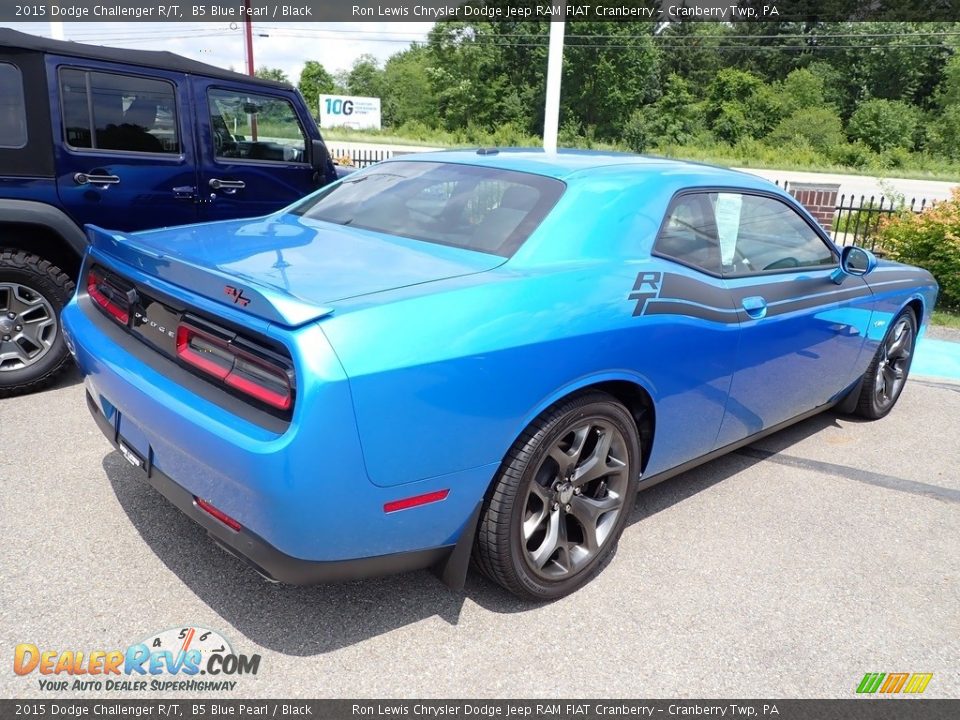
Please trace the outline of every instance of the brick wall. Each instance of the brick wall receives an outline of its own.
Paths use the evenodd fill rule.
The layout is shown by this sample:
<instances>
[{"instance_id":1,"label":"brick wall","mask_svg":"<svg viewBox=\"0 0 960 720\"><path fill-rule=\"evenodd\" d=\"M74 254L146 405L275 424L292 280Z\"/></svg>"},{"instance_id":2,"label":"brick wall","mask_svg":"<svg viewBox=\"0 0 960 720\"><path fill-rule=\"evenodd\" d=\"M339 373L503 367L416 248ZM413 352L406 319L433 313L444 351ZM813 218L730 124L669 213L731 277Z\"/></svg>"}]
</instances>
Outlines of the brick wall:
<instances>
[{"instance_id":1,"label":"brick wall","mask_svg":"<svg viewBox=\"0 0 960 720\"><path fill-rule=\"evenodd\" d=\"M802 183L797 182L789 184L789 191L811 214L826 230L830 231L832 227L838 192L839 184Z\"/></svg>"}]
</instances>

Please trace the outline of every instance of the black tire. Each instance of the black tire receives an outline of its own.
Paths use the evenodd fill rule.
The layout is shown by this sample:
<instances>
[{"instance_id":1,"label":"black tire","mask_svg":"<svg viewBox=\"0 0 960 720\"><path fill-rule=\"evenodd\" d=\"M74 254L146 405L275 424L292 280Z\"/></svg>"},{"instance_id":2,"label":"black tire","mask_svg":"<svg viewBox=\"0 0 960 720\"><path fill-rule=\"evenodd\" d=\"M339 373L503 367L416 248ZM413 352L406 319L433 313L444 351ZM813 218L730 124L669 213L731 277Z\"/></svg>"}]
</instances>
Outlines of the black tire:
<instances>
[{"instance_id":1,"label":"black tire","mask_svg":"<svg viewBox=\"0 0 960 720\"><path fill-rule=\"evenodd\" d=\"M905 385L911 365L916 341L917 323L914 313L909 307L898 314L890 324L883 340L862 379L860 393L854 413L867 419L873 420L882 418L890 412L896 403ZM908 337L904 338L903 347L896 350L896 357L891 351L891 347L897 340L899 332L909 333Z\"/></svg>"},{"instance_id":2,"label":"black tire","mask_svg":"<svg viewBox=\"0 0 960 720\"><path fill-rule=\"evenodd\" d=\"M52 383L69 365L69 355L60 325L60 313L74 291L76 285L60 268L37 256L17 249L0 248L0 289L0 306L10 307L10 287L16 285L41 297L49 307L55 321L45 338L50 345L41 352L36 353L35 358L21 363L15 360L7 360L0 364L0 398L29 393L40 389ZM4 322L7 316L4 308L0 322ZM0 343L4 336L0 335ZM11 334L5 337L15 337Z\"/></svg>"},{"instance_id":3,"label":"black tire","mask_svg":"<svg viewBox=\"0 0 960 720\"><path fill-rule=\"evenodd\" d=\"M520 436L508 452L482 508L473 555L475 563L487 577L522 598L536 601L554 600L573 592L591 580L612 556L635 501L641 456L636 427L630 413L612 396L599 392L588 392L560 402L543 412ZM550 552L551 529L557 527L566 545ZM582 516L597 513L593 531L588 531ZM594 474L589 460L602 457L604 466ZM570 463L564 471L555 457L560 454ZM621 505L615 511L611 506L619 501ZM603 475L612 463L615 469Z\"/></svg>"}]
</instances>

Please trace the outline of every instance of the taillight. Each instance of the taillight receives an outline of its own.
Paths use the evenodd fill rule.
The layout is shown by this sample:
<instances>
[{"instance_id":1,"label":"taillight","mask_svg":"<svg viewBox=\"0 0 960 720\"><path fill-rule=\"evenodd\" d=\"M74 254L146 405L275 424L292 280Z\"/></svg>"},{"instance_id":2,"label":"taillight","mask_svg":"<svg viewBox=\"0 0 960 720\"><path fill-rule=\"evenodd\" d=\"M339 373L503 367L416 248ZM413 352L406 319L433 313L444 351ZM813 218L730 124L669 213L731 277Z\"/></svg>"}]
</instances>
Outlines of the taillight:
<instances>
[{"instance_id":1,"label":"taillight","mask_svg":"<svg viewBox=\"0 0 960 720\"><path fill-rule=\"evenodd\" d=\"M194 497L194 501L198 507L234 531L241 531L242 525L236 520L214 506L210 503L198 497Z\"/></svg>"},{"instance_id":2,"label":"taillight","mask_svg":"<svg viewBox=\"0 0 960 720\"><path fill-rule=\"evenodd\" d=\"M131 290L124 290L105 278L97 269L91 269L87 277L87 290L90 297L95 303L121 324L128 325L130 316L130 308L132 304Z\"/></svg>"},{"instance_id":3,"label":"taillight","mask_svg":"<svg viewBox=\"0 0 960 720\"><path fill-rule=\"evenodd\" d=\"M276 409L285 411L291 408L293 400L293 392L288 368L276 361L257 356L238 347L231 342L187 323L182 323L177 327L176 342L176 354L183 362L238 391Z\"/></svg>"}]
</instances>

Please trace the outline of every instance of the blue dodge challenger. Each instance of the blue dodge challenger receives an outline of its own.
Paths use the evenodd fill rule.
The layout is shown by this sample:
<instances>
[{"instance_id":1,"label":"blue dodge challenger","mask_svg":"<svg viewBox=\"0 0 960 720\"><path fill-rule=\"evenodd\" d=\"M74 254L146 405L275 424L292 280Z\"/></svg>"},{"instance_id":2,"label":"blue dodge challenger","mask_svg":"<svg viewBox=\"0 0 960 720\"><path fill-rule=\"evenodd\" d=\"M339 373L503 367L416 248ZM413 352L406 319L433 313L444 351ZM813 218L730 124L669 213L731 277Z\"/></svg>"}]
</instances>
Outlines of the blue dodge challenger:
<instances>
[{"instance_id":1,"label":"blue dodge challenger","mask_svg":"<svg viewBox=\"0 0 960 720\"><path fill-rule=\"evenodd\" d=\"M890 412L906 382L916 338L933 309L938 285L924 270L884 261L857 247L837 248L805 210L777 187L750 175L695 164L620 154L484 150L431 153L388 161L350 175L271 216L126 234L88 226L90 242L77 292L61 320L85 380L87 405L103 432L148 482L231 552L273 581L309 583L433 567L451 587L462 586L470 559L490 578L523 598L546 600L566 595L586 583L612 554L630 514L635 492L829 407L875 419Z\"/></svg>"}]
</instances>

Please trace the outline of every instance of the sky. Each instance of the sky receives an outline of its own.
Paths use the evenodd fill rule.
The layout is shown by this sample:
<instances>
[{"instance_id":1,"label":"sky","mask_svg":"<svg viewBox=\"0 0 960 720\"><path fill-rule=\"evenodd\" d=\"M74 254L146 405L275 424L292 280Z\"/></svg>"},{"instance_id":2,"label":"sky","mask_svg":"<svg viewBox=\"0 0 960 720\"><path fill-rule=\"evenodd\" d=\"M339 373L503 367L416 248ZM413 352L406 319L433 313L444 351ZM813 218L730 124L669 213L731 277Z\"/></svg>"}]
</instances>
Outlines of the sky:
<instances>
[{"instance_id":1,"label":"sky","mask_svg":"<svg viewBox=\"0 0 960 720\"><path fill-rule=\"evenodd\" d=\"M368 53L383 61L393 54L408 47L411 41L423 41L433 24L429 22L299 23L253 23L255 65L281 68L295 85L306 60L318 60L331 73L349 69L356 58ZM244 72L246 65L244 49L244 23L212 23L83 22L63 24L65 39L85 43L150 50L165 50L221 67ZM51 23L8 23L5 27L51 38Z\"/></svg>"}]
</instances>

